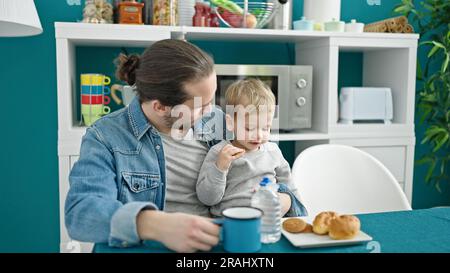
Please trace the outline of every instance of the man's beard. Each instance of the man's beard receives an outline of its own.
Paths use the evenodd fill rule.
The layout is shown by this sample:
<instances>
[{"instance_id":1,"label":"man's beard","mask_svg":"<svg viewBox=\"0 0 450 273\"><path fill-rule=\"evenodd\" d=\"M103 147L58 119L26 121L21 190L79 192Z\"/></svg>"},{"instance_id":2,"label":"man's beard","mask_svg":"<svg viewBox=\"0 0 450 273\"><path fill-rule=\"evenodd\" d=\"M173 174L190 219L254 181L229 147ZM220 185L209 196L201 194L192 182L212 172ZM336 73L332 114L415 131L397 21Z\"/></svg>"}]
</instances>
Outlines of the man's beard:
<instances>
[{"instance_id":1,"label":"man's beard","mask_svg":"<svg viewBox=\"0 0 450 273\"><path fill-rule=\"evenodd\" d=\"M169 115L165 116L163 118L164 127L165 125L167 129L168 128L174 129L176 128L172 128L172 127L178 118L172 117Z\"/></svg>"}]
</instances>

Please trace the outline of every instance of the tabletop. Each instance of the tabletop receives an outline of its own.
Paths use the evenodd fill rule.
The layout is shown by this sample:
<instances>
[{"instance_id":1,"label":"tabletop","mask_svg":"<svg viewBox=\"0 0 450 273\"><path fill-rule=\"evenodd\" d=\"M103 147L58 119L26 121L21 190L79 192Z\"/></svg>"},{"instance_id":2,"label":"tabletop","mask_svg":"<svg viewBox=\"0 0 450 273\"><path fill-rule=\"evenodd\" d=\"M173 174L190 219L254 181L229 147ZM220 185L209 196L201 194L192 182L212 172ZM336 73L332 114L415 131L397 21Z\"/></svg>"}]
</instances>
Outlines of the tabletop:
<instances>
[{"instance_id":1,"label":"tabletop","mask_svg":"<svg viewBox=\"0 0 450 273\"><path fill-rule=\"evenodd\" d=\"M305 249L295 247L282 235L281 239L276 243L272 244L263 244L262 248L259 253L372 253L374 252L381 253L446 253L450 252L450 207L435 208L407 211L357 215L361 222L361 229L374 239L370 242L362 244L349 246L329 247ZM161 244L153 241L147 241L142 245L137 247L123 248L114 248L110 247L106 244L96 244L93 250L96 253L167 253L172 252ZM220 243L209 252L220 253L225 251Z\"/></svg>"}]
</instances>

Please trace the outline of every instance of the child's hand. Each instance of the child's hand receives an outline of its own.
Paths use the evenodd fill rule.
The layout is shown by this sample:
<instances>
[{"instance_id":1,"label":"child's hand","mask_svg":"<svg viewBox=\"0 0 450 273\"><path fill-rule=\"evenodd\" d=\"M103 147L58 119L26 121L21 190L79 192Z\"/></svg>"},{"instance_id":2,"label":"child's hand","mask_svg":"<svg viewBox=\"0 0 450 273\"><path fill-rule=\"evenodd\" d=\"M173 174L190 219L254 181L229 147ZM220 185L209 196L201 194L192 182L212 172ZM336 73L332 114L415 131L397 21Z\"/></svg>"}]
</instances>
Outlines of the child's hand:
<instances>
[{"instance_id":1,"label":"child's hand","mask_svg":"<svg viewBox=\"0 0 450 273\"><path fill-rule=\"evenodd\" d=\"M224 171L224 172L228 170L231 164L231 162L239 158L245 153L245 149L238 148L230 144L228 144L223 147L218 156L218 158L216 162L217 167L222 171Z\"/></svg>"}]
</instances>

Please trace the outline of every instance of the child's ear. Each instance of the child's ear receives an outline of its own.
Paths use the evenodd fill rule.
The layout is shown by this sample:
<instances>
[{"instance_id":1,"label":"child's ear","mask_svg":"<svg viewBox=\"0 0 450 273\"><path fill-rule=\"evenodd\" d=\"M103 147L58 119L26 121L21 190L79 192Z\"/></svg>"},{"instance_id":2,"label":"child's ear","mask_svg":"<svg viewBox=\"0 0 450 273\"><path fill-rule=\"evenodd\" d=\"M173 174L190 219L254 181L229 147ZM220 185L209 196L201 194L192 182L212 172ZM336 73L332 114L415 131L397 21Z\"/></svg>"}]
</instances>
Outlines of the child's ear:
<instances>
[{"instance_id":1,"label":"child's ear","mask_svg":"<svg viewBox=\"0 0 450 273\"><path fill-rule=\"evenodd\" d=\"M226 123L226 127L228 131L234 131L234 122L232 117L228 114L225 115Z\"/></svg>"}]
</instances>

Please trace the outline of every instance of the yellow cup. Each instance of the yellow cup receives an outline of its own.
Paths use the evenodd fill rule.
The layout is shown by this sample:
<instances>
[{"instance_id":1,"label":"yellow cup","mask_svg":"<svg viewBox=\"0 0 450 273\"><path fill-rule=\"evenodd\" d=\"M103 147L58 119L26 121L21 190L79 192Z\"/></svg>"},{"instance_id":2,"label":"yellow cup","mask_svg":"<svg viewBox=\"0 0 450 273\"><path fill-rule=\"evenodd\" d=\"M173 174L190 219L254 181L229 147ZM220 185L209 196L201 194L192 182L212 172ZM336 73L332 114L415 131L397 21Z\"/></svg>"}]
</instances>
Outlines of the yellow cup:
<instances>
[{"instance_id":1,"label":"yellow cup","mask_svg":"<svg viewBox=\"0 0 450 273\"><path fill-rule=\"evenodd\" d=\"M111 110L110 107L101 105L82 104L81 107L82 114L84 123L86 126L91 126L95 121L99 119L104 115L108 114Z\"/></svg>"},{"instance_id":2,"label":"yellow cup","mask_svg":"<svg viewBox=\"0 0 450 273\"><path fill-rule=\"evenodd\" d=\"M85 85L98 86L108 85L111 83L111 79L108 77L104 75L100 74L81 74L81 85Z\"/></svg>"},{"instance_id":3,"label":"yellow cup","mask_svg":"<svg viewBox=\"0 0 450 273\"><path fill-rule=\"evenodd\" d=\"M324 24L322 23L315 23L314 26L314 31L324 31Z\"/></svg>"},{"instance_id":4,"label":"yellow cup","mask_svg":"<svg viewBox=\"0 0 450 273\"><path fill-rule=\"evenodd\" d=\"M100 115L84 115L83 113L83 120L85 125L88 126L90 126L103 116Z\"/></svg>"}]
</instances>

